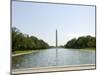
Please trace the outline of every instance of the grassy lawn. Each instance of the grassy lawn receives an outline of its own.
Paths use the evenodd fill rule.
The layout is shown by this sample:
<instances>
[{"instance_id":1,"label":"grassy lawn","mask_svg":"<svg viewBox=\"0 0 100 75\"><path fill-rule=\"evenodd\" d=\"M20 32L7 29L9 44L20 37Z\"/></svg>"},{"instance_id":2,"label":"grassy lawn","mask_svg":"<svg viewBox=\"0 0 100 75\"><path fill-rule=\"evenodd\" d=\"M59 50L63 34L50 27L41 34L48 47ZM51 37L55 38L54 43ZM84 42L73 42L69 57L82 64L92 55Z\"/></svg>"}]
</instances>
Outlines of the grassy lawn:
<instances>
[{"instance_id":1,"label":"grassy lawn","mask_svg":"<svg viewBox=\"0 0 100 75\"><path fill-rule=\"evenodd\" d=\"M76 49L81 50L96 50L96 48L66 48L69 49L75 49L78 50Z\"/></svg>"},{"instance_id":2,"label":"grassy lawn","mask_svg":"<svg viewBox=\"0 0 100 75\"><path fill-rule=\"evenodd\" d=\"M27 51L15 51L14 54L18 54L23 53L33 52L33 50L29 50Z\"/></svg>"},{"instance_id":3,"label":"grassy lawn","mask_svg":"<svg viewBox=\"0 0 100 75\"><path fill-rule=\"evenodd\" d=\"M12 56L18 56L19 55L28 54L33 52L37 52L37 50L28 50L26 51L14 51L16 52L12 53Z\"/></svg>"},{"instance_id":4,"label":"grassy lawn","mask_svg":"<svg viewBox=\"0 0 100 75\"><path fill-rule=\"evenodd\" d=\"M96 48L82 48L84 49L79 49L82 50L96 50Z\"/></svg>"}]
</instances>

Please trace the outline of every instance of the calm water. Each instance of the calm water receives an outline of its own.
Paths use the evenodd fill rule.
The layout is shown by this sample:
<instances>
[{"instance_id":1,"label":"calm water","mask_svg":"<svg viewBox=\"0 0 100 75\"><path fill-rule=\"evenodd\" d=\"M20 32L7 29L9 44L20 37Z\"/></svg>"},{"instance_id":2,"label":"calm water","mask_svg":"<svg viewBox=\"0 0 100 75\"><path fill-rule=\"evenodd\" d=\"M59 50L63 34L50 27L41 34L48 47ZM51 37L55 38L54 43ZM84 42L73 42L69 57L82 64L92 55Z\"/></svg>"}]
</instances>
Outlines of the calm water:
<instances>
[{"instance_id":1,"label":"calm water","mask_svg":"<svg viewBox=\"0 0 100 75\"><path fill-rule=\"evenodd\" d=\"M16 56L12 58L12 68L14 69L25 68L40 67L56 66L72 65L87 64L95 64L95 50L86 50L70 49L58 48L57 51L57 56L56 53L56 49L54 48L51 49L39 50L36 52L32 52L34 53L24 55Z\"/></svg>"}]
</instances>

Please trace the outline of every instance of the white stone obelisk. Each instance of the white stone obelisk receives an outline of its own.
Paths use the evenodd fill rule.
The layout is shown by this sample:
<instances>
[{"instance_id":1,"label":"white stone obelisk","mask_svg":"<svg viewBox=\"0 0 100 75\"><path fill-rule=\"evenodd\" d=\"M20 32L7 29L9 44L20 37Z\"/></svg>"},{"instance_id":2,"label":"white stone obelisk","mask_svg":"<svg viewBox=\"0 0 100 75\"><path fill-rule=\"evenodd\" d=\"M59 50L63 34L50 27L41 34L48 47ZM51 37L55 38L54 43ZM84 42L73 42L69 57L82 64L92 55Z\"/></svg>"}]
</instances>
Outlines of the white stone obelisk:
<instances>
[{"instance_id":1,"label":"white stone obelisk","mask_svg":"<svg viewBox=\"0 0 100 75\"><path fill-rule=\"evenodd\" d=\"M56 67L58 63L58 49L57 51L58 45L58 33L56 28Z\"/></svg>"},{"instance_id":2,"label":"white stone obelisk","mask_svg":"<svg viewBox=\"0 0 100 75\"><path fill-rule=\"evenodd\" d=\"M56 49L58 45L58 33L56 28Z\"/></svg>"}]
</instances>

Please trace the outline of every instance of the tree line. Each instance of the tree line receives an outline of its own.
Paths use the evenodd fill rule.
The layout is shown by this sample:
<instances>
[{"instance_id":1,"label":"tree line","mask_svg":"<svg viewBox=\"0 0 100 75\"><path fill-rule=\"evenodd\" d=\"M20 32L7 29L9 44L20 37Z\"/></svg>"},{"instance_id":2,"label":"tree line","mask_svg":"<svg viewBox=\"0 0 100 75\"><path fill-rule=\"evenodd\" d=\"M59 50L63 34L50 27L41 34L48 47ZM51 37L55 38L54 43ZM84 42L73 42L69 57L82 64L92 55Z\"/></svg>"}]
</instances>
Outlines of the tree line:
<instances>
[{"instance_id":1,"label":"tree line","mask_svg":"<svg viewBox=\"0 0 100 75\"><path fill-rule=\"evenodd\" d=\"M68 41L64 46L66 48L96 48L96 38L88 35L89 36L82 36L76 39L77 38L74 38Z\"/></svg>"},{"instance_id":2,"label":"tree line","mask_svg":"<svg viewBox=\"0 0 100 75\"><path fill-rule=\"evenodd\" d=\"M49 46L48 43L47 43L43 40L36 38L38 37L32 36L27 35L29 34L24 34L21 32L20 31L20 30L15 27L12 27L12 51L21 50L29 50L44 49L53 47L55 46ZM63 46L60 47L69 48L95 48L96 46L96 38L88 35L89 36L82 36L76 39L77 38L74 38L70 40Z\"/></svg>"},{"instance_id":3,"label":"tree line","mask_svg":"<svg viewBox=\"0 0 100 75\"><path fill-rule=\"evenodd\" d=\"M24 34L21 32L20 31L20 30L15 27L12 27L12 51L21 50L31 50L42 49L49 48L49 46L46 42L42 40L37 38L38 37L32 36L30 36L26 34Z\"/></svg>"}]
</instances>

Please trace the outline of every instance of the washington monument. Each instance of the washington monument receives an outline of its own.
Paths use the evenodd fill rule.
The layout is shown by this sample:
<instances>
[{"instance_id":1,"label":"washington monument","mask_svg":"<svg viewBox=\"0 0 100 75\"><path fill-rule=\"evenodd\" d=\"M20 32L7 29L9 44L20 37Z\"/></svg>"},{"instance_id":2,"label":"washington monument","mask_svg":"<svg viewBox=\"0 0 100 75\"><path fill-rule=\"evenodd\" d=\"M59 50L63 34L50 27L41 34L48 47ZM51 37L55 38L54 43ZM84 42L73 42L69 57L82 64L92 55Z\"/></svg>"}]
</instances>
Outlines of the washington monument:
<instances>
[{"instance_id":1,"label":"washington monument","mask_svg":"<svg viewBox=\"0 0 100 75\"><path fill-rule=\"evenodd\" d=\"M56 49L58 46L58 33L56 28Z\"/></svg>"},{"instance_id":2,"label":"washington monument","mask_svg":"<svg viewBox=\"0 0 100 75\"><path fill-rule=\"evenodd\" d=\"M57 64L58 60L57 61L58 57L57 59L58 55L57 49L58 45L58 33L56 28L56 66L58 63Z\"/></svg>"}]
</instances>

